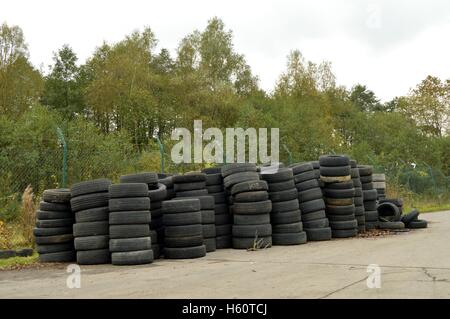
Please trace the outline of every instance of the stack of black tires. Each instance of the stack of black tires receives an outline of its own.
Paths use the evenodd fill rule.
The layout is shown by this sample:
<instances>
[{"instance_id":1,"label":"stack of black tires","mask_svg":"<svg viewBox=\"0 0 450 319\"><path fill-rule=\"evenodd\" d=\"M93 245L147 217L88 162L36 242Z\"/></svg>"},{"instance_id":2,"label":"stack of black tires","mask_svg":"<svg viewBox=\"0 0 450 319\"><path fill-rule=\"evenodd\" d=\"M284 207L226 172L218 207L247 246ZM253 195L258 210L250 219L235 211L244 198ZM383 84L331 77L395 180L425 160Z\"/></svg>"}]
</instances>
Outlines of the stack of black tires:
<instances>
[{"instance_id":1,"label":"stack of black tires","mask_svg":"<svg viewBox=\"0 0 450 319\"><path fill-rule=\"evenodd\" d=\"M33 231L36 243L36 249L39 254L39 260L42 262L67 262L74 261L76 258L73 242L73 231L72 227L74 222L74 217L70 205L70 199L71 197L69 189L50 189L43 192L43 200L40 204L40 208L36 214L37 219L36 226Z\"/></svg>"},{"instance_id":2,"label":"stack of black tires","mask_svg":"<svg viewBox=\"0 0 450 319\"><path fill-rule=\"evenodd\" d=\"M354 201L355 209L355 217L357 221L358 225L358 232L361 233L365 232L365 215L363 193L362 188L362 184L360 179L359 170L357 167L357 162L354 160L350 160L351 170L351 176L353 184L355 191Z\"/></svg>"},{"instance_id":3,"label":"stack of black tires","mask_svg":"<svg viewBox=\"0 0 450 319\"><path fill-rule=\"evenodd\" d=\"M97 180L85 181L72 185L71 192L71 206L72 210L75 214L76 223L73 227L73 234L75 238L75 248L77 252L77 264L102 264L110 262L109 241L109 211L108 207L109 195L108 191L111 181L107 179L95 179Z\"/></svg>"},{"instance_id":4,"label":"stack of black tires","mask_svg":"<svg viewBox=\"0 0 450 319\"><path fill-rule=\"evenodd\" d=\"M109 247L111 254L111 260L113 265L130 265L147 264L153 262L153 253L151 243L149 224L151 220L150 209L150 200L148 196L148 186L144 183L124 183L109 186L109 208L110 212L109 219L109 230L110 236Z\"/></svg>"},{"instance_id":5,"label":"stack of black tires","mask_svg":"<svg viewBox=\"0 0 450 319\"><path fill-rule=\"evenodd\" d=\"M298 192L298 197L301 214L301 218L304 230L306 232L308 241L314 241L331 240L331 229L329 226L329 222L326 216L325 205L316 170L313 168L313 164L309 163L299 163L290 165L293 171L295 186Z\"/></svg>"},{"instance_id":6,"label":"stack of black tires","mask_svg":"<svg viewBox=\"0 0 450 319\"><path fill-rule=\"evenodd\" d=\"M214 208L215 214L216 236L216 248L219 249L231 247L231 235L229 234L229 230L233 222L226 200L225 190L223 184L223 178L221 172L221 167L215 168L206 168L201 171L206 174L206 188L210 196L213 196L215 204ZM217 233L217 229L219 229L219 233Z\"/></svg>"},{"instance_id":7,"label":"stack of black tires","mask_svg":"<svg viewBox=\"0 0 450 319\"><path fill-rule=\"evenodd\" d=\"M206 189L206 174L198 172L189 172L184 175L179 175L173 176L174 190L177 197L192 197L203 196L208 195L208 191Z\"/></svg>"},{"instance_id":8,"label":"stack of black tires","mask_svg":"<svg viewBox=\"0 0 450 319\"><path fill-rule=\"evenodd\" d=\"M233 204L233 197L231 193L231 190L233 186L239 183L249 181L258 181L260 178L257 169L256 165L252 163L232 163L224 165L221 169L221 173L223 178L223 182L228 209L231 215L235 214L234 213ZM224 224L219 226L216 225L216 233L218 237L222 237L222 247L232 247L232 224Z\"/></svg>"},{"instance_id":9,"label":"stack of black tires","mask_svg":"<svg viewBox=\"0 0 450 319\"><path fill-rule=\"evenodd\" d=\"M200 201L198 198L181 198L177 200L164 201L162 205L163 215L163 220L165 228L164 247L164 257L167 259L177 259L198 258L206 255L206 248L203 242L203 234L202 219Z\"/></svg>"},{"instance_id":10,"label":"stack of black tires","mask_svg":"<svg viewBox=\"0 0 450 319\"><path fill-rule=\"evenodd\" d=\"M298 193L293 180L293 172L291 168L281 168L276 172L261 172L261 178L268 183L269 194L269 198L272 202L271 218L272 230L272 241L273 245L294 245L303 244L307 242L306 234L303 230L303 225L301 219L301 212L299 208ZM287 186L281 187L287 189L273 191L273 184L278 185L278 190L283 183Z\"/></svg>"},{"instance_id":11,"label":"stack of black tires","mask_svg":"<svg viewBox=\"0 0 450 319\"><path fill-rule=\"evenodd\" d=\"M325 155L319 157L321 179L324 184L322 189L326 206L326 213L332 232L332 238L344 238L357 236L358 231L358 223L355 217L355 208L354 201L355 191L351 177L351 172L350 159L344 155Z\"/></svg>"},{"instance_id":12,"label":"stack of black tires","mask_svg":"<svg viewBox=\"0 0 450 319\"><path fill-rule=\"evenodd\" d=\"M149 225L150 227L150 235L152 242L153 258L155 259L159 258L162 253L163 247L163 240L164 232L162 219L161 204L167 197L167 188L164 183L159 183L159 177L157 173L151 172L143 172L132 174L124 175L120 177L120 183L143 183L147 185L148 189L148 195L150 199L150 207L151 221ZM170 186L170 180L168 182ZM172 187L173 189L173 182Z\"/></svg>"},{"instance_id":13,"label":"stack of black tires","mask_svg":"<svg viewBox=\"0 0 450 319\"><path fill-rule=\"evenodd\" d=\"M362 185L363 195L365 214L365 226L366 230L369 230L378 228L378 223L377 200L378 194L376 189L373 188L372 178L373 170L372 166L366 165L358 165L359 172Z\"/></svg>"},{"instance_id":14,"label":"stack of black tires","mask_svg":"<svg viewBox=\"0 0 450 319\"><path fill-rule=\"evenodd\" d=\"M272 245L272 226L270 222L270 213L272 209L272 203L269 198L268 191L268 186L266 181L258 180L242 182L233 185L231 189L231 193L233 200L233 214L234 222L232 228L232 244L234 249L252 249L267 248Z\"/></svg>"}]
</instances>

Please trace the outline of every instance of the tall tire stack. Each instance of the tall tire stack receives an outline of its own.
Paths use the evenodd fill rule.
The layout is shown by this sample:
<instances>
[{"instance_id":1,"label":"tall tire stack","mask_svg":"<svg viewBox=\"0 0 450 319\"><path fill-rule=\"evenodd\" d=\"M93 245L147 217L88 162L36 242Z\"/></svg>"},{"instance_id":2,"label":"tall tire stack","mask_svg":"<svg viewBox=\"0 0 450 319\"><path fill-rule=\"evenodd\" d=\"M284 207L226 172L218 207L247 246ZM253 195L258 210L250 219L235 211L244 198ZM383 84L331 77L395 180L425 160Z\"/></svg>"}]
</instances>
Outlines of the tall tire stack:
<instances>
[{"instance_id":1,"label":"tall tire stack","mask_svg":"<svg viewBox=\"0 0 450 319\"><path fill-rule=\"evenodd\" d=\"M385 174L373 174L372 176L373 182L373 186L377 191L377 199L380 200L385 199L386 197L386 189Z\"/></svg>"},{"instance_id":2,"label":"tall tire stack","mask_svg":"<svg viewBox=\"0 0 450 319\"><path fill-rule=\"evenodd\" d=\"M147 184L149 193L151 218L150 225L150 232L153 254L153 258L156 259L160 257L163 247L163 240L164 232L162 220L161 204L163 200L165 200L167 196L167 192L161 184L166 185L159 182L158 174L153 172L142 172L120 176L120 183L124 184L127 183L142 183Z\"/></svg>"},{"instance_id":3,"label":"tall tire stack","mask_svg":"<svg viewBox=\"0 0 450 319\"><path fill-rule=\"evenodd\" d=\"M378 228L378 221L377 202L378 192L373 188L372 177L373 170L372 166L366 165L358 165L358 168L362 185L363 195L365 214L365 222L366 230L369 230Z\"/></svg>"},{"instance_id":4,"label":"tall tire stack","mask_svg":"<svg viewBox=\"0 0 450 319\"><path fill-rule=\"evenodd\" d=\"M307 239L306 233L303 230L303 225L301 219L301 212L299 208L298 193L293 180L293 172L291 168L280 168L276 173L268 174L262 173L260 177L268 183L269 197L272 203L272 208L270 217L272 226L272 245L297 245L306 243ZM285 190L277 191L271 190L271 185L283 183L289 184L290 187Z\"/></svg>"},{"instance_id":5,"label":"tall tire stack","mask_svg":"<svg viewBox=\"0 0 450 319\"><path fill-rule=\"evenodd\" d=\"M307 241L316 241L331 240L331 229L329 226L329 222L326 216L325 205L317 174L311 163L300 163L291 165L294 176L294 184L297 190L302 223L307 236ZM272 192L273 187L269 188Z\"/></svg>"},{"instance_id":6,"label":"tall tire stack","mask_svg":"<svg viewBox=\"0 0 450 319\"><path fill-rule=\"evenodd\" d=\"M109 210L108 206L109 198L109 193L108 191L111 181L107 179L95 179L97 180L86 181L74 184L71 189L71 204L72 210L75 214L76 223L73 227L73 233L75 238L74 242L77 253L77 264L101 264L110 263L109 238Z\"/></svg>"},{"instance_id":7,"label":"tall tire stack","mask_svg":"<svg viewBox=\"0 0 450 319\"><path fill-rule=\"evenodd\" d=\"M73 243L73 230L74 216L71 210L70 203L71 194L69 189L50 189L43 192L43 200L40 204L40 208L36 214L37 219L36 226L33 231L36 243L36 249L39 254L39 260L42 262L70 262L76 260L76 255Z\"/></svg>"},{"instance_id":8,"label":"tall tire stack","mask_svg":"<svg viewBox=\"0 0 450 319\"><path fill-rule=\"evenodd\" d=\"M209 195L214 197L215 204L214 208L215 214L216 236L216 248L218 249L227 248L231 247L231 237L228 230L230 229L233 222L232 217L230 213L227 205L225 192L223 184L223 178L221 172L221 167L215 168L206 168L201 171L206 174L206 188ZM219 228L219 235L217 232L217 228Z\"/></svg>"},{"instance_id":9,"label":"tall tire stack","mask_svg":"<svg viewBox=\"0 0 450 319\"><path fill-rule=\"evenodd\" d=\"M167 259L183 259L204 257L206 254L206 248L203 242L203 232L200 200L197 198L181 198L177 200L164 201L162 205L165 235L164 240L164 257Z\"/></svg>"},{"instance_id":10,"label":"tall tire stack","mask_svg":"<svg viewBox=\"0 0 450 319\"><path fill-rule=\"evenodd\" d=\"M323 189L323 193L326 206L326 213L332 232L332 238L345 238L357 236L358 231L358 223L355 217L355 207L354 202L355 190L351 176L351 170L350 161L348 157L344 155L325 155L319 157L321 179L324 184Z\"/></svg>"},{"instance_id":11,"label":"tall tire stack","mask_svg":"<svg viewBox=\"0 0 450 319\"><path fill-rule=\"evenodd\" d=\"M257 169L256 165L252 163L230 163L232 164L227 164L221 167L221 173L223 178L223 182L228 210L232 217L234 213L233 204L233 197L231 193L231 190L233 186L239 183L249 181L258 181L260 178ZM225 225L216 226L216 232L217 236L216 239L218 247L228 248L232 246L232 224L223 224ZM219 245L218 237L221 237L221 241Z\"/></svg>"},{"instance_id":12,"label":"tall tire stack","mask_svg":"<svg viewBox=\"0 0 450 319\"><path fill-rule=\"evenodd\" d=\"M365 232L365 215L363 193L361 180L360 179L359 170L357 167L357 162L354 160L350 160L351 170L351 176L354 188L355 188L354 204L355 206L355 217L357 221L358 225L358 232L361 233Z\"/></svg>"},{"instance_id":13,"label":"tall tire stack","mask_svg":"<svg viewBox=\"0 0 450 319\"><path fill-rule=\"evenodd\" d=\"M193 197L204 196L208 195L208 191L206 189L206 174L198 172L189 172L185 174L173 176L174 189L176 197Z\"/></svg>"},{"instance_id":14,"label":"tall tire stack","mask_svg":"<svg viewBox=\"0 0 450 319\"><path fill-rule=\"evenodd\" d=\"M154 261L149 224L151 220L150 207L150 200L148 194L148 185L144 183L123 183L121 184L110 185L109 190L110 199L109 200L109 230L110 236L109 247L111 254L112 265L130 265L147 264Z\"/></svg>"},{"instance_id":15,"label":"tall tire stack","mask_svg":"<svg viewBox=\"0 0 450 319\"><path fill-rule=\"evenodd\" d=\"M272 226L270 222L270 214L272 210L272 203L269 198L268 189L268 185L266 181L258 180L253 180L234 184L231 189L231 193L233 198L233 216L234 222L232 228L232 244L234 249L254 249L267 248L272 245Z\"/></svg>"}]
</instances>

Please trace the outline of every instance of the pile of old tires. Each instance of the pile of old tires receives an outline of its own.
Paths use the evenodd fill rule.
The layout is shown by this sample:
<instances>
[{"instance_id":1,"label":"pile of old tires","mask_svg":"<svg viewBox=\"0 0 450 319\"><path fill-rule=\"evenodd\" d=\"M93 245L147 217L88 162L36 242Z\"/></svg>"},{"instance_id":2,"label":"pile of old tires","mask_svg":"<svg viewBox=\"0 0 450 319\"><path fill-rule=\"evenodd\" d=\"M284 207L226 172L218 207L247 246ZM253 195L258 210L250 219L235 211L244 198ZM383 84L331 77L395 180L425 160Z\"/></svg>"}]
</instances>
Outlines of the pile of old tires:
<instances>
[{"instance_id":1,"label":"pile of old tires","mask_svg":"<svg viewBox=\"0 0 450 319\"><path fill-rule=\"evenodd\" d=\"M355 217L357 221L358 225L358 232L360 233L365 232L366 228L365 227L365 216L364 203L362 185L360 178L359 171L357 167L357 162L354 160L350 160L351 170L351 177L355 191L354 199L355 211Z\"/></svg>"},{"instance_id":2,"label":"pile of old tires","mask_svg":"<svg viewBox=\"0 0 450 319\"><path fill-rule=\"evenodd\" d=\"M415 209L412 210L412 211L408 213L401 216L401 222L403 222L406 228L413 229L427 228L428 224L427 220L422 220L418 218L420 213Z\"/></svg>"},{"instance_id":3,"label":"pile of old tires","mask_svg":"<svg viewBox=\"0 0 450 319\"><path fill-rule=\"evenodd\" d=\"M229 231L233 222L232 220L232 216L229 211L225 192L223 184L223 178L220 167L215 168L206 168L201 171L206 174L206 188L208 192L208 195L214 197L214 203L216 238L216 248L219 249L231 247L231 235Z\"/></svg>"},{"instance_id":4,"label":"pile of old tires","mask_svg":"<svg viewBox=\"0 0 450 319\"><path fill-rule=\"evenodd\" d=\"M331 240L331 229L329 226L329 222L326 216L325 207L322 191L320 187L320 183L317 177L317 172L314 168L312 163L299 163L291 165L293 172L295 186L298 192L299 207L301 212L301 218L304 230L306 233L308 241L314 241Z\"/></svg>"},{"instance_id":5,"label":"pile of old tires","mask_svg":"<svg viewBox=\"0 0 450 319\"><path fill-rule=\"evenodd\" d=\"M76 223L73 227L74 242L75 246L78 264L102 264L110 262L109 241L109 211L108 207L109 199L109 188L111 181L107 179L97 179L73 184L71 190L71 206L72 210L75 214Z\"/></svg>"},{"instance_id":6,"label":"pile of old tires","mask_svg":"<svg viewBox=\"0 0 450 319\"><path fill-rule=\"evenodd\" d=\"M256 165L252 163L234 163L230 164L227 164L221 167L221 172L223 179L223 183L225 192L226 202L228 205L229 212L233 215L234 213L234 200L231 191L233 186L239 183L249 181L258 181L260 178L257 169ZM216 229L217 236L221 236L224 238L223 243L225 247L232 247L232 225L226 225L217 226Z\"/></svg>"},{"instance_id":7,"label":"pile of old tires","mask_svg":"<svg viewBox=\"0 0 450 319\"><path fill-rule=\"evenodd\" d=\"M298 193L294 183L292 168L280 168L275 172L261 173L261 178L267 182L269 191L269 198L272 203L272 208L270 216L272 227L272 245L294 245L303 244L307 242L306 234L303 230L303 225L301 219L301 212L299 208Z\"/></svg>"},{"instance_id":8,"label":"pile of old tires","mask_svg":"<svg viewBox=\"0 0 450 319\"><path fill-rule=\"evenodd\" d=\"M373 182L373 186L377 191L377 199L380 200L385 199L386 197L386 189L385 174L373 174L372 176Z\"/></svg>"},{"instance_id":9,"label":"pile of old tires","mask_svg":"<svg viewBox=\"0 0 450 319\"><path fill-rule=\"evenodd\" d=\"M153 252L151 243L150 230L149 224L151 220L150 209L150 200L148 196L148 185L144 183L122 183L120 184L110 185L109 190L110 199L109 200L109 232L110 236L109 247L111 254L111 261L113 265L130 265L147 264L153 262Z\"/></svg>"},{"instance_id":10,"label":"pile of old tires","mask_svg":"<svg viewBox=\"0 0 450 319\"><path fill-rule=\"evenodd\" d=\"M373 180L372 178L373 170L372 166L366 165L357 165L360 176L360 180L362 184L363 195L365 215L365 226L366 230L374 229L378 228L377 196L378 197L377 191L373 187Z\"/></svg>"},{"instance_id":11,"label":"pile of old tires","mask_svg":"<svg viewBox=\"0 0 450 319\"><path fill-rule=\"evenodd\" d=\"M160 258L163 248L163 243L164 231L163 227L161 206L163 200L167 199L167 188L165 184L159 182L158 174L151 172L144 172L132 174L124 175L120 177L120 183L143 183L147 185L148 189L148 196L150 199L150 209L151 221L149 222L150 230L150 234L154 259Z\"/></svg>"},{"instance_id":12,"label":"pile of old tires","mask_svg":"<svg viewBox=\"0 0 450 319\"><path fill-rule=\"evenodd\" d=\"M358 231L358 223L355 217L355 207L354 202L355 190L351 176L351 171L350 160L347 156L341 155L325 155L319 157L321 179L324 184L322 189L326 206L326 213L332 232L332 238L344 238L357 236Z\"/></svg>"},{"instance_id":13,"label":"pile of old tires","mask_svg":"<svg viewBox=\"0 0 450 319\"><path fill-rule=\"evenodd\" d=\"M206 248L203 242L203 236L202 217L200 201L198 198L181 198L177 200L164 201L162 205L164 229L165 233L164 240L164 257L167 259L177 259L198 258L206 255Z\"/></svg>"},{"instance_id":14,"label":"pile of old tires","mask_svg":"<svg viewBox=\"0 0 450 319\"><path fill-rule=\"evenodd\" d=\"M241 182L233 185L231 189L231 193L233 201L233 218L234 220L232 228L232 246L236 249L252 249L267 248L272 245L272 226L270 222L270 215L272 208L272 203L269 198L267 182L259 180Z\"/></svg>"},{"instance_id":15,"label":"pile of old tires","mask_svg":"<svg viewBox=\"0 0 450 319\"><path fill-rule=\"evenodd\" d=\"M76 258L73 242L73 231L72 227L74 222L74 216L70 206L70 190L66 189L50 189L43 192L43 200L40 204L39 209L36 214L37 219L36 226L33 230L36 243L36 249L39 254L39 260L42 262L67 262L74 261Z\"/></svg>"}]
</instances>

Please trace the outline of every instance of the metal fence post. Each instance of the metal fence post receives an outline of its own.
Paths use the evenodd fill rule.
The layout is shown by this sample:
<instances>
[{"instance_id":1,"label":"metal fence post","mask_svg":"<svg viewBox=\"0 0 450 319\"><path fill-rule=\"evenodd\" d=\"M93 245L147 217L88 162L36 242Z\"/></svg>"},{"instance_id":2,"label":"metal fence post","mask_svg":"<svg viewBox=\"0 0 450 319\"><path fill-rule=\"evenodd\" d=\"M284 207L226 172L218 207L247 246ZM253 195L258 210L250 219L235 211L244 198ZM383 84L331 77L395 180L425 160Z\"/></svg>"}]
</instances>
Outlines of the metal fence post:
<instances>
[{"instance_id":1,"label":"metal fence post","mask_svg":"<svg viewBox=\"0 0 450 319\"><path fill-rule=\"evenodd\" d=\"M154 138L156 139L159 146L160 152L161 169L161 173L164 173L164 147L158 135Z\"/></svg>"},{"instance_id":2,"label":"metal fence post","mask_svg":"<svg viewBox=\"0 0 450 319\"><path fill-rule=\"evenodd\" d=\"M62 129L59 127L57 127L56 131L58 138L59 143L60 143L63 148L63 163L62 170L61 187L65 189L67 182L67 172L68 168L67 161L68 150L67 145Z\"/></svg>"},{"instance_id":3,"label":"metal fence post","mask_svg":"<svg viewBox=\"0 0 450 319\"><path fill-rule=\"evenodd\" d=\"M287 144L283 144L283 147L288 154L288 165L291 165L292 163L292 154L286 145Z\"/></svg>"}]
</instances>

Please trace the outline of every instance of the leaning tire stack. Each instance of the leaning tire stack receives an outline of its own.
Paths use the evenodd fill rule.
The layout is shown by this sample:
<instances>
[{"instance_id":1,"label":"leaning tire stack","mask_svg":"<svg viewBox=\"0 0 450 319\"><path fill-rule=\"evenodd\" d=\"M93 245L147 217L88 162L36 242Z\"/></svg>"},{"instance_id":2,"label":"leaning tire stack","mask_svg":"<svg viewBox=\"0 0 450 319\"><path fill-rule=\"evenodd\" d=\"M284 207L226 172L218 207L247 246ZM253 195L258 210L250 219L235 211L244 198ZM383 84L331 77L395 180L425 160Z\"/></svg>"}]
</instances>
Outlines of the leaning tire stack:
<instances>
[{"instance_id":1,"label":"leaning tire stack","mask_svg":"<svg viewBox=\"0 0 450 319\"><path fill-rule=\"evenodd\" d=\"M358 225L358 232L361 233L365 232L366 228L365 227L365 218L364 201L363 197L362 184L360 179L359 170L357 167L357 162L354 160L350 160L351 170L351 176L353 184L355 191L354 201L355 209L355 217L357 221Z\"/></svg>"},{"instance_id":2,"label":"leaning tire stack","mask_svg":"<svg viewBox=\"0 0 450 319\"><path fill-rule=\"evenodd\" d=\"M214 197L215 206L214 207L215 214L216 236L216 248L218 249L231 247L231 237L227 231L230 229L233 222L232 220L232 216L229 211L228 206L226 202L226 197L224 188L223 183L223 178L221 172L221 167L215 168L206 168L201 171L206 174L206 188L209 195ZM217 228L221 229L218 235L217 233ZM225 236L221 234L225 232Z\"/></svg>"},{"instance_id":3,"label":"leaning tire stack","mask_svg":"<svg viewBox=\"0 0 450 319\"><path fill-rule=\"evenodd\" d=\"M386 197L386 189L385 174L373 174L372 176L373 182L373 186L377 191L377 199L380 200L385 199Z\"/></svg>"},{"instance_id":4,"label":"leaning tire stack","mask_svg":"<svg viewBox=\"0 0 450 319\"><path fill-rule=\"evenodd\" d=\"M329 226L329 222L326 216L325 205L319 181L316 177L317 174L311 163L301 163L297 164L291 165L293 172L295 186L298 192L299 208L300 206L302 224L307 236L307 241L316 241L331 240L331 229Z\"/></svg>"},{"instance_id":5,"label":"leaning tire stack","mask_svg":"<svg viewBox=\"0 0 450 319\"><path fill-rule=\"evenodd\" d=\"M269 199L267 181L258 180L237 183L232 187L231 192L233 199L233 216L234 222L232 228L232 243L234 249L266 248L272 246L272 226L270 222L270 213L272 209L272 203Z\"/></svg>"},{"instance_id":6,"label":"leaning tire stack","mask_svg":"<svg viewBox=\"0 0 450 319\"><path fill-rule=\"evenodd\" d=\"M301 212L299 208L298 193L293 180L293 172L291 168L280 168L276 173L266 174L263 171L260 177L268 183L269 194L269 198L272 202L272 208L270 217L272 226L272 241L273 245L296 245L306 243L307 239L306 234L303 230L303 225L301 219ZM290 187L285 190L277 191L271 191L271 184L279 184L284 182L290 184Z\"/></svg>"},{"instance_id":7,"label":"leaning tire stack","mask_svg":"<svg viewBox=\"0 0 450 319\"><path fill-rule=\"evenodd\" d=\"M120 183L143 183L148 185L148 195L150 199L150 211L151 215L150 228L150 232L153 254L153 258L155 259L159 258L162 253L163 247L163 240L164 232L162 220L161 204L163 200L165 200L167 196L167 189L163 183L159 183L159 178L157 173L149 172L141 172L143 173L138 173L120 176Z\"/></svg>"},{"instance_id":8,"label":"leaning tire stack","mask_svg":"<svg viewBox=\"0 0 450 319\"><path fill-rule=\"evenodd\" d=\"M221 171L224 187L226 199L227 204L229 213L233 216L234 211L233 206L233 197L231 193L231 190L233 186L239 183L249 181L258 181L260 178L257 172L257 168L255 164L251 163L233 163L222 166ZM216 227L217 238L216 236L217 245L224 248L232 247L232 224L224 224ZM221 237L220 244L219 243L219 237ZM234 222L234 216L233 218L233 224Z\"/></svg>"},{"instance_id":9,"label":"leaning tire stack","mask_svg":"<svg viewBox=\"0 0 450 319\"><path fill-rule=\"evenodd\" d=\"M201 211L200 200L196 198L181 198L176 200L164 201L162 205L164 226L165 232L164 243L165 247L163 256L167 259L180 259L204 257L206 254L206 248L203 242L203 230L201 222L202 218Z\"/></svg>"},{"instance_id":10,"label":"leaning tire stack","mask_svg":"<svg viewBox=\"0 0 450 319\"><path fill-rule=\"evenodd\" d=\"M39 260L42 262L70 262L76 260L76 255L73 243L73 230L74 216L71 210L70 203L71 194L69 189L50 189L43 192L43 200L40 204L40 209L36 214L37 219L36 226L33 231L36 243L36 249L39 254Z\"/></svg>"},{"instance_id":11,"label":"leaning tire stack","mask_svg":"<svg viewBox=\"0 0 450 319\"><path fill-rule=\"evenodd\" d=\"M77 264L104 264L110 262L109 241L109 211L108 207L109 195L108 191L111 181L107 179L95 179L97 180L86 181L74 184L71 189L71 207L75 214L76 223L73 228L75 248L77 252Z\"/></svg>"},{"instance_id":12,"label":"leaning tire stack","mask_svg":"<svg viewBox=\"0 0 450 319\"><path fill-rule=\"evenodd\" d=\"M378 221L377 202L378 192L373 188L372 177L373 170L372 166L366 165L358 165L358 168L362 185L363 195L365 214L365 222L366 230L369 230L378 228Z\"/></svg>"},{"instance_id":13,"label":"leaning tire stack","mask_svg":"<svg viewBox=\"0 0 450 319\"><path fill-rule=\"evenodd\" d=\"M355 217L355 208L354 201L355 191L351 177L351 169L349 157L342 155L325 155L319 157L321 179L324 183L323 192L326 205L326 213L332 232L332 238L344 238L357 236L358 231L358 223Z\"/></svg>"},{"instance_id":14,"label":"leaning tire stack","mask_svg":"<svg viewBox=\"0 0 450 319\"><path fill-rule=\"evenodd\" d=\"M144 183L124 183L109 186L109 208L110 212L109 219L109 225L110 239L109 244L111 255L112 265L130 265L147 264L153 262L153 254L149 224L151 220L150 209L150 200L148 196L148 186Z\"/></svg>"}]
</instances>

